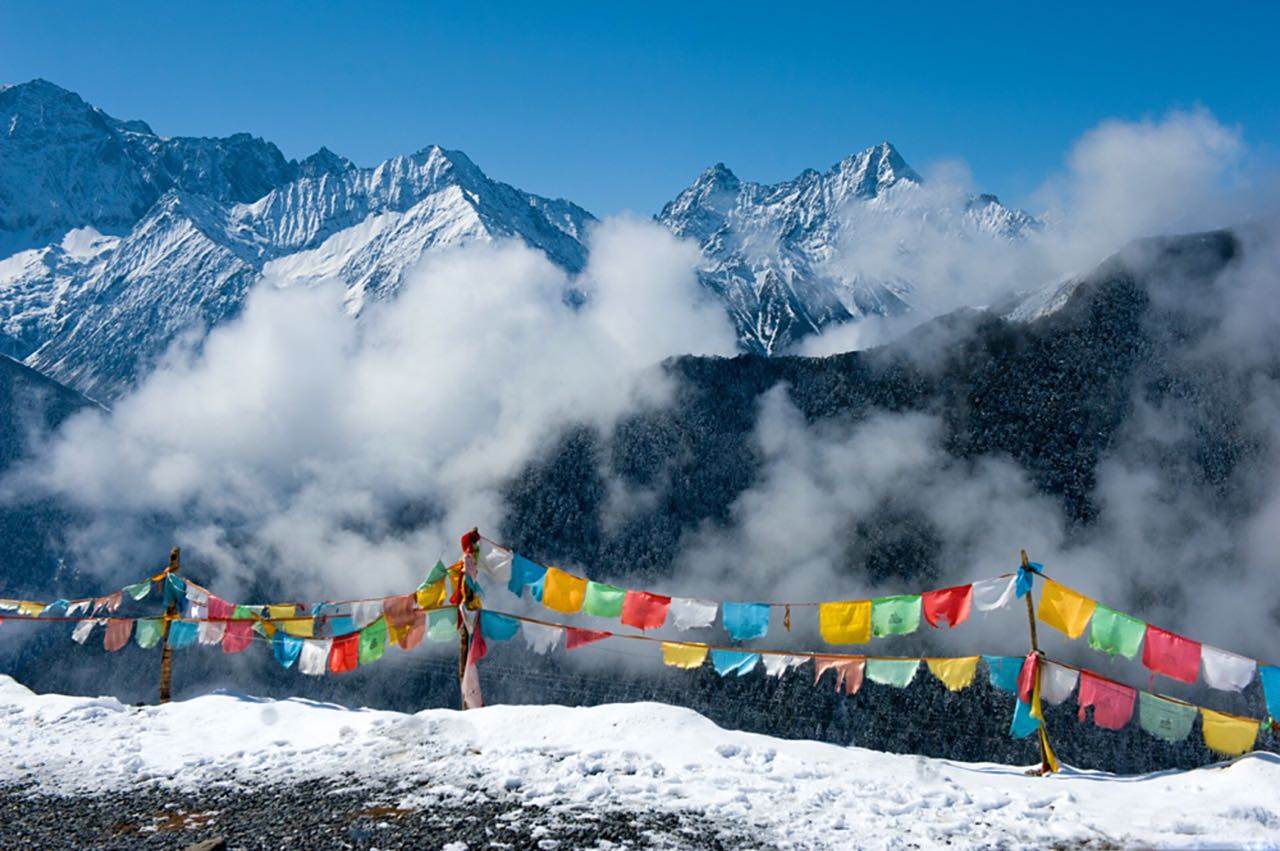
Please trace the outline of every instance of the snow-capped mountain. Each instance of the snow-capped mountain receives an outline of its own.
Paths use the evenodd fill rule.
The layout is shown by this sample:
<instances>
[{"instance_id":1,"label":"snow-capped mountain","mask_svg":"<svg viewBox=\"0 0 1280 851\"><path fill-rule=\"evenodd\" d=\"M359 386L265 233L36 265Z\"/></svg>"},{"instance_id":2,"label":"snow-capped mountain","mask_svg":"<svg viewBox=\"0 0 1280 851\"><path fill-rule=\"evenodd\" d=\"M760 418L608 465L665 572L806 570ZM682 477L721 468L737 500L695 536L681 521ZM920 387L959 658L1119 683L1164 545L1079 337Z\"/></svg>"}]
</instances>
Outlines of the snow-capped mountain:
<instances>
[{"instance_id":1,"label":"snow-capped mountain","mask_svg":"<svg viewBox=\"0 0 1280 851\"><path fill-rule=\"evenodd\" d=\"M551 260L573 273L585 265L584 234L593 216L571 203L534 196L488 178L463 154L434 146L363 169L325 149L300 162L287 161L273 145L243 134L221 139L163 138L140 122L120 122L49 82L36 81L0 90L0 115L9 131L0 142L0 294L0 349L88 394L107 399L128 386L181 334L210 327L238 313L250 287L266 273L283 286L336 278L345 281L350 312L357 314L368 300L394 294L404 273L426 253L471 242L516 237L545 252Z\"/></svg>"},{"instance_id":2,"label":"snow-capped mountain","mask_svg":"<svg viewBox=\"0 0 1280 851\"><path fill-rule=\"evenodd\" d=\"M885 142L841 160L823 174L809 168L792 180L772 185L742 181L721 163L710 168L659 213L657 219L677 235L697 241L706 259L700 272L703 282L724 300L746 348L763 353L780 352L804 336L821 331L824 327L873 315L895 315L911 309L912 282L843 267L839 260L869 217L927 219L932 226L1001 239L1016 239L1039 224L1026 213L1004 207L992 194L960 199L958 204L920 192L924 182L890 143Z\"/></svg>"}]
</instances>

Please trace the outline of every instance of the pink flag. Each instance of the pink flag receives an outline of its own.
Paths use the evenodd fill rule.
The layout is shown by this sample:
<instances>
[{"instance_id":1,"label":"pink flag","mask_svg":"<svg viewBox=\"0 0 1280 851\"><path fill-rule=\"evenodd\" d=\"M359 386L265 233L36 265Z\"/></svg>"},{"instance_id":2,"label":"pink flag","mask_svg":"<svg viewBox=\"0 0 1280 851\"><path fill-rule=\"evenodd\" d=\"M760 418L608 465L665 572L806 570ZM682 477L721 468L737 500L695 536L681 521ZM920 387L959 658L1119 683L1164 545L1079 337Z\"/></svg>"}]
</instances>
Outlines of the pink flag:
<instances>
[{"instance_id":1,"label":"pink flag","mask_svg":"<svg viewBox=\"0 0 1280 851\"><path fill-rule=\"evenodd\" d=\"M208 617L211 619L224 619L232 617L235 606L212 594L209 594L207 603L208 609Z\"/></svg>"},{"instance_id":2,"label":"pink flag","mask_svg":"<svg viewBox=\"0 0 1280 851\"><path fill-rule=\"evenodd\" d=\"M133 619L112 618L108 623L104 636L104 649L109 652L118 651L128 643L133 629Z\"/></svg>"},{"instance_id":3,"label":"pink flag","mask_svg":"<svg viewBox=\"0 0 1280 851\"><path fill-rule=\"evenodd\" d=\"M412 650L422 642L426 632L426 614L422 610L415 613L413 622L408 631L402 635L398 642L400 647L404 650Z\"/></svg>"},{"instance_id":4,"label":"pink flag","mask_svg":"<svg viewBox=\"0 0 1280 851\"><path fill-rule=\"evenodd\" d=\"M1078 695L1079 711L1078 717L1082 723L1086 717L1086 708L1090 706L1094 708L1093 718L1095 725L1105 729L1118 730L1124 727L1131 719L1136 699L1136 690L1132 688L1100 678L1083 670L1080 675L1080 682Z\"/></svg>"},{"instance_id":5,"label":"pink flag","mask_svg":"<svg viewBox=\"0 0 1280 851\"><path fill-rule=\"evenodd\" d=\"M664 624L671 601L669 596L657 595L642 591L628 590L624 598L620 621L625 625L643 630L658 629Z\"/></svg>"},{"instance_id":6,"label":"pink flag","mask_svg":"<svg viewBox=\"0 0 1280 851\"><path fill-rule=\"evenodd\" d=\"M565 627L566 635L566 650L573 650L584 645L607 638L612 636L612 632L587 630L574 627Z\"/></svg>"},{"instance_id":7,"label":"pink flag","mask_svg":"<svg viewBox=\"0 0 1280 851\"><path fill-rule=\"evenodd\" d=\"M416 597L412 594L388 597L383 600L383 611L389 625L398 629L413 625L415 612L418 611Z\"/></svg>"},{"instance_id":8,"label":"pink flag","mask_svg":"<svg viewBox=\"0 0 1280 851\"><path fill-rule=\"evenodd\" d=\"M954 627L964 622L970 616L973 596L973 585L958 586L926 592L922 596L923 615L928 623L935 628L939 627L939 623L944 620L949 627Z\"/></svg>"},{"instance_id":9,"label":"pink flag","mask_svg":"<svg viewBox=\"0 0 1280 851\"><path fill-rule=\"evenodd\" d=\"M1143 649L1143 664L1155 674L1161 674L1185 683L1195 683L1199 670L1202 644L1148 624Z\"/></svg>"},{"instance_id":10,"label":"pink flag","mask_svg":"<svg viewBox=\"0 0 1280 851\"><path fill-rule=\"evenodd\" d=\"M827 670L834 670L836 673L835 686L838 694L842 689L849 696L855 695L862 685L866 662L865 658L858 658L852 659L815 656L814 660L815 664L815 686Z\"/></svg>"},{"instance_id":11,"label":"pink flag","mask_svg":"<svg viewBox=\"0 0 1280 851\"><path fill-rule=\"evenodd\" d=\"M122 601L122 591L117 591L112 594L102 597L96 599L93 612L95 615L103 611L114 612L118 610Z\"/></svg>"},{"instance_id":12,"label":"pink flag","mask_svg":"<svg viewBox=\"0 0 1280 851\"><path fill-rule=\"evenodd\" d=\"M234 619L225 621L226 626L221 645L224 653L231 654L241 652L251 644L253 639L252 621L248 619ZM210 601L211 607L214 599L211 595Z\"/></svg>"}]
</instances>

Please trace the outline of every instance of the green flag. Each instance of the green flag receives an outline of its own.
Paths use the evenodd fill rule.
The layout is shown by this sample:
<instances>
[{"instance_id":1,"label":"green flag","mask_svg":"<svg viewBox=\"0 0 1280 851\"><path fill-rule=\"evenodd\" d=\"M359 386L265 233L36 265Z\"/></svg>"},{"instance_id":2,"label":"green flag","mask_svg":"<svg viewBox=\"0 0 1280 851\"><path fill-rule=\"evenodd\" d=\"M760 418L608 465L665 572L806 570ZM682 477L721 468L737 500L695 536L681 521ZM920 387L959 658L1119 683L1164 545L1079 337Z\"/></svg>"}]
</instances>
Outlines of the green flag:
<instances>
[{"instance_id":1,"label":"green flag","mask_svg":"<svg viewBox=\"0 0 1280 851\"><path fill-rule=\"evenodd\" d=\"M162 621L158 618L138 619L135 623L135 631L134 636L138 646L144 649L154 648L159 642L162 636Z\"/></svg>"},{"instance_id":2,"label":"green flag","mask_svg":"<svg viewBox=\"0 0 1280 851\"><path fill-rule=\"evenodd\" d=\"M597 617L619 617L622 611L626 590L612 585L588 581L583 606L583 610L586 614Z\"/></svg>"},{"instance_id":3,"label":"green flag","mask_svg":"<svg viewBox=\"0 0 1280 851\"><path fill-rule=\"evenodd\" d=\"M142 600L150 593L151 587L151 580L145 580L141 582L126 586L122 589L123 593L135 600Z\"/></svg>"},{"instance_id":4,"label":"green flag","mask_svg":"<svg viewBox=\"0 0 1280 851\"><path fill-rule=\"evenodd\" d=\"M1177 703L1146 692L1139 692L1139 724L1142 729L1156 737L1170 743L1181 742L1189 736L1198 712L1196 707Z\"/></svg>"},{"instance_id":5,"label":"green flag","mask_svg":"<svg viewBox=\"0 0 1280 851\"><path fill-rule=\"evenodd\" d=\"M1119 654L1132 660L1137 654L1146 631L1146 623L1128 615L1099 604L1095 608L1090 628L1089 643L1092 648L1114 655Z\"/></svg>"},{"instance_id":6,"label":"green flag","mask_svg":"<svg viewBox=\"0 0 1280 851\"><path fill-rule=\"evenodd\" d=\"M877 598L872 601L871 622L873 636L901 635L912 633L918 629L921 617L921 597L917 595L903 595Z\"/></svg>"},{"instance_id":7,"label":"green flag","mask_svg":"<svg viewBox=\"0 0 1280 851\"><path fill-rule=\"evenodd\" d=\"M427 639L434 641L446 641L458 638L457 625L457 612L451 608L442 610L435 610L428 612L428 620Z\"/></svg>"},{"instance_id":8,"label":"green flag","mask_svg":"<svg viewBox=\"0 0 1280 851\"><path fill-rule=\"evenodd\" d=\"M872 682L901 688L909 685L914 678L920 663L918 659L912 660L867 659L865 674Z\"/></svg>"},{"instance_id":9,"label":"green flag","mask_svg":"<svg viewBox=\"0 0 1280 851\"><path fill-rule=\"evenodd\" d=\"M384 655L388 639L388 629L385 617L379 617L377 620L363 628L360 632L358 654L359 652L359 664L363 666L379 659Z\"/></svg>"}]
</instances>

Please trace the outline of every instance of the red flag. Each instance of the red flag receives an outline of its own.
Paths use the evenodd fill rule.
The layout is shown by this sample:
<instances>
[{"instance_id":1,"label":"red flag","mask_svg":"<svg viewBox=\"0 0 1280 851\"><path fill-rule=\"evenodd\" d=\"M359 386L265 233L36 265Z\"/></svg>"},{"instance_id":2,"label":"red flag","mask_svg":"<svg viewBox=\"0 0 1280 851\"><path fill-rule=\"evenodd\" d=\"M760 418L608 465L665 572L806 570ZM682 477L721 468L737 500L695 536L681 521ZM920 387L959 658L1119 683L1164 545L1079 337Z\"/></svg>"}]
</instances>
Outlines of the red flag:
<instances>
[{"instance_id":1,"label":"red flag","mask_svg":"<svg viewBox=\"0 0 1280 851\"><path fill-rule=\"evenodd\" d=\"M1018 677L1018 696L1020 701L1025 704L1031 704L1035 682L1038 659L1038 655L1033 652L1026 656Z\"/></svg>"},{"instance_id":2,"label":"red flag","mask_svg":"<svg viewBox=\"0 0 1280 851\"><path fill-rule=\"evenodd\" d=\"M1161 674L1185 683L1195 683L1199 669L1202 644L1148 624L1145 636L1143 651L1143 664L1155 674Z\"/></svg>"},{"instance_id":3,"label":"red flag","mask_svg":"<svg viewBox=\"0 0 1280 851\"><path fill-rule=\"evenodd\" d=\"M116 618L109 621L104 636L104 648L109 652L118 651L126 645L130 639L134 623L131 619Z\"/></svg>"},{"instance_id":4,"label":"red flag","mask_svg":"<svg viewBox=\"0 0 1280 851\"><path fill-rule=\"evenodd\" d=\"M359 646L359 632L340 637L335 637L332 641L329 658L329 672L337 674L350 671L358 668Z\"/></svg>"},{"instance_id":5,"label":"red flag","mask_svg":"<svg viewBox=\"0 0 1280 851\"><path fill-rule=\"evenodd\" d=\"M664 624L671 598L642 591L628 590L624 598L621 616L621 623L643 630L658 629Z\"/></svg>"},{"instance_id":6,"label":"red flag","mask_svg":"<svg viewBox=\"0 0 1280 851\"><path fill-rule=\"evenodd\" d=\"M573 650L584 645L612 636L613 633L606 631L601 631L587 630L574 627L566 627L566 650Z\"/></svg>"},{"instance_id":7,"label":"red flag","mask_svg":"<svg viewBox=\"0 0 1280 851\"><path fill-rule=\"evenodd\" d=\"M222 648L225 653L238 653L246 649L253 642L253 621L245 619L233 619L225 621L226 627L222 640Z\"/></svg>"},{"instance_id":8,"label":"red flag","mask_svg":"<svg viewBox=\"0 0 1280 851\"><path fill-rule=\"evenodd\" d=\"M1083 670L1080 675L1080 682L1078 696L1079 711L1078 718L1082 723L1085 719L1087 706L1093 706L1094 710L1093 720L1096 725L1105 729L1118 730L1124 727L1132 717L1136 698L1136 690L1132 688L1097 677Z\"/></svg>"},{"instance_id":9,"label":"red flag","mask_svg":"<svg viewBox=\"0 0 1280 851\"><path fill-rule=\"evenodd\" d=\"M972 584L926 592L922 596L923 615L927 622L935 628L939 627L939 620L944 619L949 627L954 627L966 621L971 613L972 595Z\"/></svg>"}]
</instances>

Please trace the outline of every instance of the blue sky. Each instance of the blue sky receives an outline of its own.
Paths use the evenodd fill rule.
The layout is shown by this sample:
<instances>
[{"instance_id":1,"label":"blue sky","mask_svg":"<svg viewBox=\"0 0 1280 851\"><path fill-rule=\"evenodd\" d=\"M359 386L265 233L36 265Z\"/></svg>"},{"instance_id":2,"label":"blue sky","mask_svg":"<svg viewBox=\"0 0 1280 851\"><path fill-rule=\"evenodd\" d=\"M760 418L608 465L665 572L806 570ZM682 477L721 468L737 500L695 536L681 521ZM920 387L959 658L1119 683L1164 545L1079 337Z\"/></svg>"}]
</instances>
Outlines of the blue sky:
<instances>
[{"instance_id":1,"label":"blue sky","mask_svg":"<svg viewBox=\"0 0 1280 851\"><path fill-rule=\"evenodd\" d=\"M534 192L569 198L600 214L627 209L650 215L711 164L722 160L744 179L776 182L809 167L823 168L854 151L888 138L918 170L954 158L969 164L976 188L1025 204L1045 177L1059 169L1075 138L1102 119L1158 117L1172 108L1203 106L1265 153L1280 144L1279 3L1052 4L874 3L870 4L542 3L30 3L8 0L0 6L0 81L17 82L40 76L71 89L120 118L142 118L165 135L218 135L245 130L276 142L289 157L302 157L324 144L364 166L433 143L464 150L490 175Z\"/></svg>"}]
</instances>

